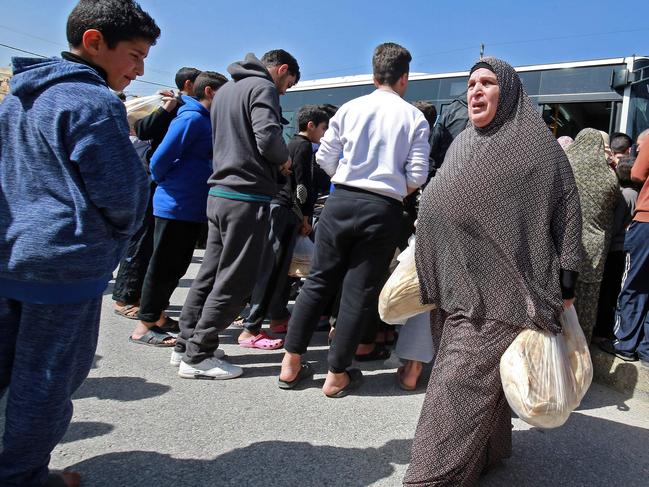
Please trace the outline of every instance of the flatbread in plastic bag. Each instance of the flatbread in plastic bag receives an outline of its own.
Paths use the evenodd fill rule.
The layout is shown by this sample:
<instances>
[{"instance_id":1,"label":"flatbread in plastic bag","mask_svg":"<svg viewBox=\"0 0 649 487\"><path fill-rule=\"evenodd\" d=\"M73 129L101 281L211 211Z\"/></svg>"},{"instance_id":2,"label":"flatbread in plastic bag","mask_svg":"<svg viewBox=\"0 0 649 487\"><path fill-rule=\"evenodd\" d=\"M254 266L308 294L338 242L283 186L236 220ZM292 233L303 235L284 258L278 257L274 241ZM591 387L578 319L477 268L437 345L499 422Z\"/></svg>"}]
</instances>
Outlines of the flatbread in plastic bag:
<instances>
[{"instance_id":1,"label":"flatbread in plastic bag","mask_svg":"<svg viewBox=\"0 0 649 487\"><path fill-rule=\"evenodd\" d=\"M573 410L578 407L592 381L593 369L589 350L584 334L579 324L575 308L571 306L561 314L562 333L556 335L543 331L524 329L506 350L500 361L500 374L505 395L510 406L519 417L529 424L543 428L555 428L564 424Z\"/></svg>"},{"instance_id":2,"label":"flatbread in plastic bag","mask_svg":"<svg viewBox=\"0 0 649 487\"><path fill-rule=\"evenodd\" d=\"M380 318L385 322L392 324L405 324L409 318L418 314L433 310L436 306L432 304L422 304L420 298L420 286L415 264L415 237L410 240L408 247L397 258L398 264L386 282L380 294L378 306Z\"/></svg>"},{"instance_id":3,"label":"flatbread in plastic bag","mask_svg":"<svg viewBox=\"0 0 649 487\"><path fill-rule=\"evenodd\" d=\"M291 262L289 266L288 275L292 277L306 278L310 272L314 249L315 247L312 241L306 236L299 236L297 241L295 247Z\"/></svg>"},{"instance_id":4,"label":"flatbread in plastic bag","mask_svg":"<svg viewBox=\"0 0 649 487\"><path fill-rule=\"evenodd\" d=\"M127 100L124 104L126 108L129 125L133 130L135 122L151 114L161 106L162 95L158 94L154 95L134 98Z\"/></svg>"}]
</instances>

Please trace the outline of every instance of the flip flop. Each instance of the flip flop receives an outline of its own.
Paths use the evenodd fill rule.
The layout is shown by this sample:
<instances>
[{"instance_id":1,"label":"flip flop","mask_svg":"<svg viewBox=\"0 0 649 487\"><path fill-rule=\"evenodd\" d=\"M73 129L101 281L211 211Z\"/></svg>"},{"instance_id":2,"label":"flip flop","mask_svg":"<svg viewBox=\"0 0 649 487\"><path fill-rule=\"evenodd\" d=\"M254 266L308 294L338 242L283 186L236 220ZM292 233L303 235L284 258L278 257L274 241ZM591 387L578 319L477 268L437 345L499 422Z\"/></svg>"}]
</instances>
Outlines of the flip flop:
<instances>
[{"instance_id":1,"label":"flip flop","mask_svg":"<svg viewBox=\"0 0 649 487\"><path fill-rule=\"evenodd\" d=\"M361 354L363 355L356 354L354 359L359 362L365 362L374 361L387 360L390 356L390 351L382 347L377 345L370 353L366 354Z\"/></svg>"},{"instance_id":2,"label":"flip flop","mask_svg":"<svg viewBox=\"0 0 649 487\"><path fill-rule=\"evenodd\" d=\"M176 338L162 331L161 331L159 327L154 326L149 329L146 334L139 338L135 340L132 336L128 338L130 342L135 344L156 347L171 347L175 346L175 341L169 341L165 342L165 340L171 338Z\"/></svg>"},{"instance_id":3,"label":"flip flop","mask_svg":"<svg viewBox=\"0 0 649 487\"><path fill-rule=\"evenodd\" d=\"M342 398L346 396L351 392L358 388L361 384L363 380L362 372L358 369L352 368L354 369L348 369L346 372L349 377L350 381L347 385L334 394L329 395L325 394L327 398Z\"/></svg>"},{"instance_id":4,"label":"flip flop","mask_svg":"<svg viewBox=\"0 0 649 487\"><path fill-rule=\"evenodd\" d=\"M287 333L289 319L288 318L283 320L278 320L274 323L275 320L271 320L270 327L270 331L275 334L283 334Z\"/></svg>"},{"instance_id":5,"label":"flip flop","mask_svg":"<svg viewBox=\"0 0 649 487\"><path fill-rule=\"evenodd\" d=\"M280 389L287 390L295 389L299 384L303 380L313 375L313 371L309 363L302 361L300 370L293 381L285 381L278 379L278 385Z\"/></svg>"},{"instance_id":6,"label":"flip flop","mask_svg":"<svg viewBox=\"0 0 649 487\"><path fill-rule=\"evenodd\" d=\"M278 349L282 347L284 343L283 339L274 339L268 336L264 331L260 331L260 333L253 337L243 340L239 342L239 346L246 348L253 348L265 350L271 350Z\"/></svg>"},{"instance_id":7,"label":"flip flop","mask_svg":"<svg viewBox=\"0 0 649 487\"><path fill-rule=\"evenodd\" d=\"M114 313L125 318L134 320L138 320L139 305L135 304L126 304L123 306L114 306Z\"/></svg>"},{"instance_id":8,"label":"flip flop","mask_svg":"<svg viewBox=\"0 0 649 487\"><path fill-rule=\"evenodd\" d=\"M174 334L180 333L179 322L168 316L165 316L165 322L161 325L156 326L165 333L176 333Z\"/></svg>"}]
</instances>

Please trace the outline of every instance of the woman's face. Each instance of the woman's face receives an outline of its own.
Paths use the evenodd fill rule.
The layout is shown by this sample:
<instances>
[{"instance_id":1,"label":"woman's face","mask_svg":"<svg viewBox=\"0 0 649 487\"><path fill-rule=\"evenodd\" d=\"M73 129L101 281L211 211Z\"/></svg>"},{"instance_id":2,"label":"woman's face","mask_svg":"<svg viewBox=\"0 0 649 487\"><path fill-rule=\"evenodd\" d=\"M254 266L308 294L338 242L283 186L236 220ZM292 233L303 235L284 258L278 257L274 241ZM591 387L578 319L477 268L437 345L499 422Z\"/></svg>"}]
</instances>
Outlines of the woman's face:
<instances>
[{"instance_id":1,"label":"woman's face","mask_svg":"<svg viewBox=\"0 0 649 487\"><path fill-rule=\"evenodd\" d=\"M496 74L485 68L479 68L471 74L468 84L467 98L469 117L475 127L481 128L486 126L494 119L497 109L500 90Z\"/></svg>"}]
</instances>

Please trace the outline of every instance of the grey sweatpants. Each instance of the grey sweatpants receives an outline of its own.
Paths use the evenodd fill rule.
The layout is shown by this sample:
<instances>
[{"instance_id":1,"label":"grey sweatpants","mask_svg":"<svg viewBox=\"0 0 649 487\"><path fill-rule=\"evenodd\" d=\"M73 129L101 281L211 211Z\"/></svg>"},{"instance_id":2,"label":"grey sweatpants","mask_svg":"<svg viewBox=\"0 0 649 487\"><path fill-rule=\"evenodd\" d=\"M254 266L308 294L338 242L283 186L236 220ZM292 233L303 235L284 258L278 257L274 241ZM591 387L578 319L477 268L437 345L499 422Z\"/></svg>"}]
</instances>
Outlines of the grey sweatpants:
<instances>
[{"instance_id":1,"label":"grey sweatpants","mask_svg":"<svg viewBox=\"0 0 649 487\"><path fill-rule=\"evenodd\" d=\"M206 248L202 264L189 292L180 316L180 332L175 350L185 354L184 360L188 363L196 364L212 356L219 344L219 332L228 327L241 311L255 284L268 229L269 204L214 197L209 197L207 207L209 226Z\"/></svg>"}]
</instances>

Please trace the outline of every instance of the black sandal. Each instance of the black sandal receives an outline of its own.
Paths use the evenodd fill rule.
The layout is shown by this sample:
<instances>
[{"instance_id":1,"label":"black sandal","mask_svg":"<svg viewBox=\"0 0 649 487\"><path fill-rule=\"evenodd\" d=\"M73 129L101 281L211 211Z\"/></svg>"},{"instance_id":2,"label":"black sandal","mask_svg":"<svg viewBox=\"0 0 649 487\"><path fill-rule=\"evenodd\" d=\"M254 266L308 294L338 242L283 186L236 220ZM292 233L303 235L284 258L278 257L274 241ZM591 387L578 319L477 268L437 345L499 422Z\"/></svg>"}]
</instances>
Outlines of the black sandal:
<instances>
[{"instance_id":1,"label":"black sandal","mask_svg":"<svg viewBox=\"0 0 649 487\"><path fill-rule=\"evenodd\" d=\"M289 390L294 389L298 386L300 382L309 377L313 375L313 371L309 363L302 361L300 370L296 376L292 381L284 381L278 378L278 386L280 389Z\"/></svg>"},{"instance_id":2,"label":"black sandal","mask_svg":"<svg viewBox=\"0 0 649 487\"><path fill-rule=\"evenodd\" d=\"M357 389L361 384L363 380L362 372L358 369L353 368L346 371L350 381L347 385L334 394L329 395L325 394L327 398L342 398L346 396L351 392Z\"/></svg>"}]
</instances>

